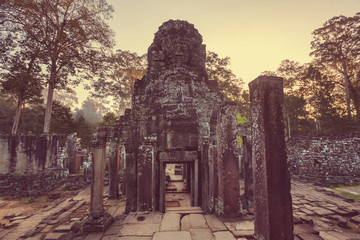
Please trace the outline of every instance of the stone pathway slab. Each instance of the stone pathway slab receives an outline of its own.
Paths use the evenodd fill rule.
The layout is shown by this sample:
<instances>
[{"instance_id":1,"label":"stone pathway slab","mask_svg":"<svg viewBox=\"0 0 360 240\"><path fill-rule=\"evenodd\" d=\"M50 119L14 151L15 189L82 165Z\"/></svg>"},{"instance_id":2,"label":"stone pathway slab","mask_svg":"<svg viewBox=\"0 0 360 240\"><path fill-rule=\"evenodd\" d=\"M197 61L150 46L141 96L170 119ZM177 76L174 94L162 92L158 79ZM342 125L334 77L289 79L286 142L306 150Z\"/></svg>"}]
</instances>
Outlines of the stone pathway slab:
<instances>
[{"instance_id":1,"label":"stone pathway slab","mask_svg":"<svg viewBox=\"0 0 360 240\"><path fill-rule=\"evenodd\" d=\"M172 232L156 232L153 237L152 240L173 240L171 239L178 240L192 240L191 237L190 232L182 231L174 231Z\"/></svg>"},{"instance_id":2,"label":"stone pathway slab","mask_svg":"<svg viewBox=\"0 0 360 240\"><path fill-rule=\"evenodd\" d=\"M159 231L160 229L160 224L125 224L121 230L120 231L121 235L124 236L152 236L154 233Z\"/></svg>"},{"instance_id":3,"label":"stone pathway slab","mask_svg":"<svg viewBox=\"0 0 360 240\"><path fill-rule=\"evenodd\" d=\"M146 224L150 223L152 224L157 223L161 223L162 215L162 214L155 213L152 213L148 214L137 214L129 215L125 218L124 223L127 224Z\"/></svg>"},{"instance_id":4,"label":"stone pathway slab","mask_svg":"<svg viewBox=\"0 0 360 240\"><path fill-rule=\"evenodd\" d=\"M211 214L212 215L205 215L206 222L213 232L222 231L226 231L227 229L223 222L215 215Z\"/></svg>"},{"instance_id":5,"label":"stone pathway slab","mask_svg":"<svg viewBox=\"0 0 360 240\"><path fill-rule=\"evenodd\" d=\"M165 213L163 216L160 227L160 231L180 231L180 214L174 213Z\"/></svg>"},{"instance_id":6,"label":"stone pathway slab","mask_svg":"<svg viewBox=\"0 0 360 240\"><path fill-rule=\"evenodd\" d=\"M192 239L193 240L211 240L213 239L213 235L211 230L209 229L191 229L190 232Z\"/></svg>"},{"instance_id":7,"label":"stone pathway slab","mask_svg":"<svg viewBox=\"0 0 360 240\"><path fill-rule=\"evenodd\" d=\"M205 218L203 214L190 214L189 216L190 224L190 228L193 229L205 229L209 228L209 227L206 222Z\"/></svg>"},{"instance_id":8,"label":"stone pathway slab","mask_svg":"<svg viewBox=\"0 0 360 240\"><path fill-rule=\"evenodd\" d=\"M220 232L216 232L213 234L215 238L215 240L236 240L236 239L231 232L227 231L218 231Z\"/></svg>"},{"instance_id":9,"label":"stone pathway slab","mask_svg":"<svg viewBox=\"0 0 360 240\"><path fill-rule=\"evenodd\" d=\"M247 221L231 222L226 222L224 223L226 227L230 230L235 237L252 237L254 234L254 223L251 221L245 220Z\"/></svg>"}]
</instances>

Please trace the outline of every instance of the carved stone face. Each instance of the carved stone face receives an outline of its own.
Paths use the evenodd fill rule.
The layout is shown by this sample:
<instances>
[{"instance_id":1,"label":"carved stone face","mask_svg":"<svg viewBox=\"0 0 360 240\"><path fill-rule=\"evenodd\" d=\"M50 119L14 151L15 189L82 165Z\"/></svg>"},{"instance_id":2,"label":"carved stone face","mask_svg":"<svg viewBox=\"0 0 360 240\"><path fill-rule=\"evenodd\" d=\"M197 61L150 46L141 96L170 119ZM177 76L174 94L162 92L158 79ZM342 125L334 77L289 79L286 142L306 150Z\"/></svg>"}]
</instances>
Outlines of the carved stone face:
<instances>
[{"instance_id":1,"label":"carved stone face","mask_svg":"<svg viewBox=\"0 0 360 240\"><path fill-rule=\"evenodd\" d=\"M170 41L173 42L172 47L169 49L168 54L169 63L171 64L175 64L176 66L180 66L185 64L189 62L190 56L189 47L186 43L182 42L176 42Z\"/></svg>"},{"instance_id":2,"label":"carved stone face","mask_svg":"<svg viewBox=\"0 0 360 240\"><path fill-rule=\"evenodd\" d=\"M148 51L149 69L150 73L156 73L166 69L171 69L175 67L187 68L192 70L196 69L205 72L205 58L206 54L205 49L205 45L202 45L202 37L194 27L193 25L185 21L177 20L170 20L161 26L160 25L158 32L155 34L155 38Z\"/></svg>"}]
</instances>

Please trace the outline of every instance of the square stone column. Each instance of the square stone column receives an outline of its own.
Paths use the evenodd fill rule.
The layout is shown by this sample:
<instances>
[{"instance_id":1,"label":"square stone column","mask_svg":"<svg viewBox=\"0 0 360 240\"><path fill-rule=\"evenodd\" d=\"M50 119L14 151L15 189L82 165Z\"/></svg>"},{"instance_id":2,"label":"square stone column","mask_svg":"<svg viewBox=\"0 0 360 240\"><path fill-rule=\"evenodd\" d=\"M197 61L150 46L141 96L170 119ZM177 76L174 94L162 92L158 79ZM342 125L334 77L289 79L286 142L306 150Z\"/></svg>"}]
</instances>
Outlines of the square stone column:
<instances>
[{"instance_id":1,"label":"square stone column","mask_svg":"<svg viewBox=\"0 0 360 240\"><path fill-rule=\"evenodd\" d=\"M209 174L209 146L210 140L209 142L209 137L203 137L202 140L202 144L201 165L202 172L201 177L201 185L202 195L201 197L202 201L201 205L203 210L206 214L210 212L209 203L209 187L210 183Z\"/></svg>"},{"instance_id":2,"label":"square stone column","mask_svg":"<svg viewBox=\"0 0 360 240\"><path fill-rule=\"evenodd\" d=\"M283 91L283 79L276 77L269 77L261 76L249 83L251 105L252 137L252 160L253 166L254 200L255 238L261 240L293 240L293 226L292 203L290 192L291 185L287 161L284 126L283 107L284 96Z\"/></svg>"},{"instance_id":3,"label":"square stone column","mask_svg":"<svg viewBox=\"0 0 360 240\"><path fill-rule=\"evenodd\" d=\"M140 145L138 151L138 171L137 175L138 181L138 190L137 188L138 201L137 206L139 211L151 211L156 209L153 209L154 199L155 198L154 193L154 186L153 179L154 173L153 169L154 165L154 147L151 145Z\"/></svg>"},{"instance_id":4,"label":"square stone column","mask_svg":"<svg viewBox=\"0 0 360 240\"><path fill-rule=\"evenodd\" d=\"M239 151L237 140L236 105L228 103L221 107L221 115L219 145L219 155L220 155L218 163L218 197L215 209L218 214L224 217L235 217L240 215L241 205L240 200L239 167Z\"/></svg>"},{"instance_id":5,"label":"square stone column","mask_svg":"<svg viewBox=\"0 0 360 240\"><path fill-rule=\"evenodd\" d=\"M92 175L91 188L90 211L90 215L83 225L84 232L98 232L103 231L109 226L113 219L111 215L104 210L103 203L104 177L104 173L106 154L106 143L107 129L104 127L98 127L97 139L93 142L92 153Z\"/></svg>"},{"instance_id":6,"label":"square stone column","mask_svg":"<svg viewBox=\"0 0 360 240\"><path fill-rule=\"evenodd\" d=\"M249 209L253 207L253 193L254 195L253 188L253 173L251 155L252 157L252 152L251 143L246 136L242 137L243 141L243 145L244 151L243 150L244 158L244 182L245 194L244 192L246 204L244 208Z\"/></svg>"},{"instance_id":7,"label":"square stone column","mask_svg":"<svg viewBox=\"0 0 360 240\"><path fill-rule=\"evenodd\" d=\"M119 197L119 169L120 165L119 156L119 145L115 140L111 140L108 146L109 146L109 157L110 161L109 178L109 199L118 199Z\"/></svg>"}]
</instances>

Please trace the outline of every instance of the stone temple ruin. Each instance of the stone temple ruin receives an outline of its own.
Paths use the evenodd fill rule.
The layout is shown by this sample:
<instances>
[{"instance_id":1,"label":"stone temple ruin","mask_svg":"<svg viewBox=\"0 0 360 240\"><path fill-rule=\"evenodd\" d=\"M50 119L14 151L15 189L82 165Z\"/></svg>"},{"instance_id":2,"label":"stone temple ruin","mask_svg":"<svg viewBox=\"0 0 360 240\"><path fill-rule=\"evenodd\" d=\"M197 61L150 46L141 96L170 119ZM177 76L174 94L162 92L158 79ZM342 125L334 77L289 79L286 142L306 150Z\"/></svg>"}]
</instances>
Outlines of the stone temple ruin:
<instances>
[{"instance_id":1,"label":"stone temple ruin","mask_svg":"<svg viewBox=\"0 0 360 240\"><path fill-rule=\"evenodd\" d=\"M178 167L183 183L182 189L189 200L187 211L197 209L205 213L214 213L222 217L241 217L241 211L249 204L254 204L256 236L260 239L293 239L290 182L286 159L284 129L282 114L283 95L282 88L282 79L271 77L259 77L250 84L252 116L252 137L247 129L238 126L236 120L236 109L234 104L226 101L217 88L217 82L208 79L205 69L206 46L202 44L202 37L192 24L185 21L176 21L170 20L160 27L148 51L148 70L143 79L135 81L132 109L128 109L113 128L100 128L98 133L93 155L93 171L91 215L83 229L93 230L105 228L112 220L103 209L102 196L103 187L101 182L103 177L105 142L110 140L112 149L110 182L110 197L118 195L117 177L120 165L126 169L126 213L138 211L158 211L163 212L168 211L166 198L168 186L166 168L174 164ZM245 177L247 203L243 204L240 198L240 165L239 154L243 151L238 137L243 137L245 146L249 146L251 140L256 149L252 155L254 164L250 162L249 150L244 159L246 165ZM254 166L254 180L252 180L251 164ZM252 198L252 187L256 193Z\"/></svg>"},{"instance_id":2,"label":"stone temple ruin","mask_svg":"<svg viewBox=\"0 0 360 240\"><path fill-rule=\"evenodd\" d=\"M215 210L221 215L237 215L240 210L239 202L238 167L237 163L238 149L236 138L236 118L234 106L230 103L226 103L217 90L217 82L208 80L205 70L205 47L202 43L202 38L198 31L191 25L183 21L170 21L163 24L155 35L154 41L149 48L148 53L149 65L147 73L142 80L137 81L134 88L133 107L127 119L121 119L119 131L121 140L125 142L126 154L134 156L127 160L127 178L128 182L127 193L127 211L137 211L165 211L165 168L167 164L182 164L183 170L186 174L187 186L191 194L191 201L193 206L201 206L204 211L211 211ZM224 191L224 183L230 188L229 192Z\"/></svg>"},{"instance_id":3,"label":"stone temple ruin","mask_svg":"<svg viewBox=\"0 0 360 240\"><path fill-rule=\"evenodd\" d=\"M151 239L155 240L174 239L198 240L213 239L244 239L273 240L354 239L360 231L360 204L356 205L330 198L335 196L318 191L317 187L295 181L290 185L289 163L293 177L312 179L316 177L319 183L330 183L334 185L351 181L360 184L360 134L327 138L320 136L293 138L285 141L283 110L283 78L260 76L249 84L250 96L251 126L237 124L235 104L226 101L218 89L216 81L209 80L205 70L206 47L202 43L202 37L192 24L185 21L171 20L160 26L148 51L148 69L143 79L135 81L132 109L127 109L114 126L99 127L91 148L92 172L90 200L87 187L75 197L49 207L21 222L17 228L0 230L0 239L14 239L33 236L48 239L62 239L64 232L69 230L68 239L76 233L79 239ZM0 173L10 174L19 173L42 173L55 166L56 174L60 171L79 172L81 160L76 151L76 139L66 136L0 136L0 157ZM104 196L104 188L105 168L109 174L109 194ZM79 216L80 212L84 217L75 223L67 221L64 216ZM1 185L5 182L0 178L0 192L12 187ZM126 196L126 206L120 198L120 192ZM15 221L4 226L9 227L20 223ZM51 231L43 233L43 229Z\"/></svg>"}]
</instances>

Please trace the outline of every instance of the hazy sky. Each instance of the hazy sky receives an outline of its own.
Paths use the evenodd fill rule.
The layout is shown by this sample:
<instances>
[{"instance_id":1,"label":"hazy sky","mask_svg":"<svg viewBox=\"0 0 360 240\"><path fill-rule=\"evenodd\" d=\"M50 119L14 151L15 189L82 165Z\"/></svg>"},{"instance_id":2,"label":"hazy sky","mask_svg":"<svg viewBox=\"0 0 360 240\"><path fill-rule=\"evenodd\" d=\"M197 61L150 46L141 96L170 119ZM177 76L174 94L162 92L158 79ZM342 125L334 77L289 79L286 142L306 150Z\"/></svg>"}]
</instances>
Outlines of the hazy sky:
<instances>
[{"instance_id":1,"label":"hazy sky","mask_svg":"<svg viewBox=\"0 0 360 240\"><path fill-rule=\"evenodd\" d=\"M247 83L254 79L266 70L275 70L283 59L289 59L302 63L309 62L310 44L312 40L312 31L322 26L323 23L333 17L338 15L353 16L360 11L360 0L107 0L115 9L110 25L116 34L116 49L128 50L141 55L145 53L152 42L155 33L162 23L170 19L186 20L194 25L203 37L203 42L209 50L216 52L222 57L230 56L232 65L230 67L237 76L242 78ZM88 95L80 90L78 95L80 102Z\"/></svg>"},{"instance_id":2,"label":"hazy sky","mask_svg":"<svg viewBox=\"0 0 360 240\"><path fill-rule=\"evenodd\" d=\"M117 49L128 50L142 54L146 53L153 40L154 34L162 23L170 19L186 20L194 25L203 37L203 42L209 50L216 52L222 57L230 56L232 64L231 68L235 74L246 82L253 80L264 70L275 70L283 59L290 59L304 63L310 61L309 53L313 30L321 26L326 20L339 15L352 16L360 11L360 0L176 0L108 0L115 10L110 24L116 34Z\"/></svg>"}]
</instances>

